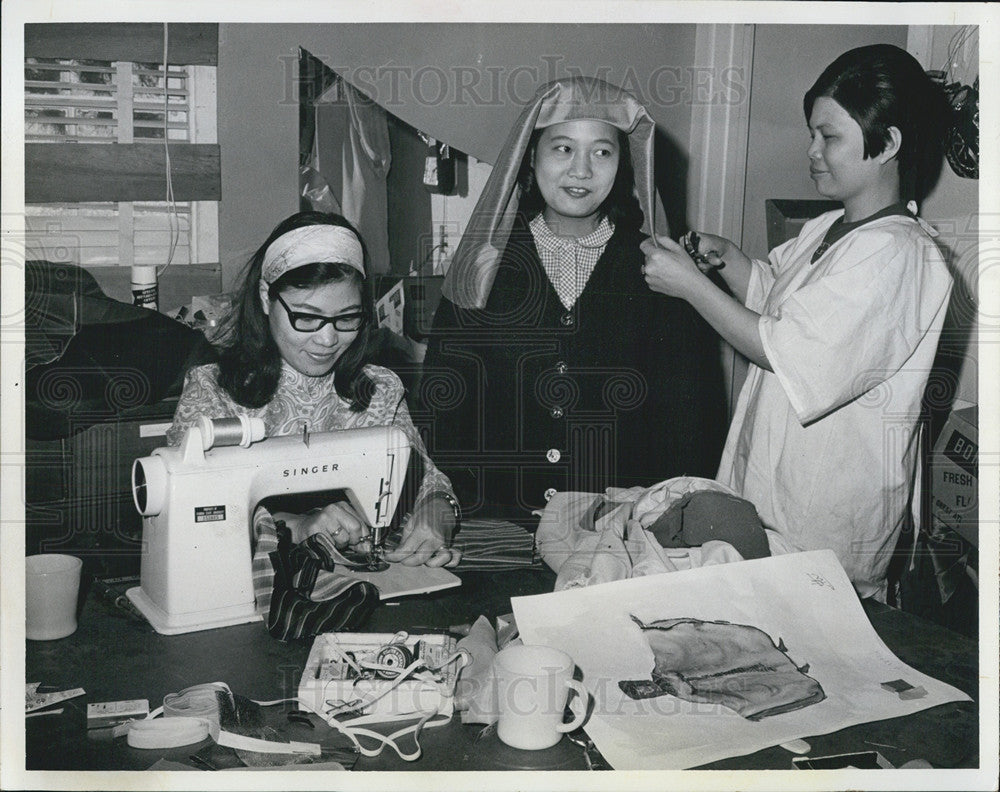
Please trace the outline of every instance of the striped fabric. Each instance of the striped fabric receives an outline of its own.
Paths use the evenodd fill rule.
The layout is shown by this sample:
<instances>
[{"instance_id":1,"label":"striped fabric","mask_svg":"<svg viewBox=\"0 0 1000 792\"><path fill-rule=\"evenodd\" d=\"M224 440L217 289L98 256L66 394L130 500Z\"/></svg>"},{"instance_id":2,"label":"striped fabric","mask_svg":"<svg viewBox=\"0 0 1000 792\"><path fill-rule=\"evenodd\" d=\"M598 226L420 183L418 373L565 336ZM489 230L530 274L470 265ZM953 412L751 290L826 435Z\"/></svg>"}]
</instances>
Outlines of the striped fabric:
<instances>
[{"instance_id":1,"label":"striped fabric","mask_svg":"<svg viewBox=\"0 0 1000 792\"><path fill-rule=\"evenodd\" d=\"M523 528L512 523L500 520L463 520L452 545L462 551L462 559L457 570L501 570L527 567L542 563L535 553L534 536Z\"/></svg>"},{"instance_id":2,"label":"striped fabric","mask_svg":"<svg viewBox=\"0 0 1000 792\"><path fill-rule=\"evenodd\" d=\"M335 562L331 553L332 541L324 535L314 535L297 545L292 545L290 532L282 521L275 523L278 547L269 555L274 571L274 584L267 620L268 632L283 642L331 631L355 630L365 622L379 602L379 591L372 583L352 580L333 597L317 601L310 599L320 570L333 571Z\"/></svg>"},{"instance_id":3,"label":"striped fabric","mask_svg":"<svg viewBox=\"0 0 1000 792\"><path fill-rule=\"evenodd\" d=\"M257 508L254 517L254 532L256 538L252 563L252 575L257 613L266 620L271 606L274 570L270 555L278 549L278 533L272 515L265 508ZM338 572L321 568L317 573L309 598L318 602L332 599L339 596L357 581ZM293 584L301 588L301 581L296 579ZM302 576L300 570L295 577Z\"/></svg>"}]
</instances>

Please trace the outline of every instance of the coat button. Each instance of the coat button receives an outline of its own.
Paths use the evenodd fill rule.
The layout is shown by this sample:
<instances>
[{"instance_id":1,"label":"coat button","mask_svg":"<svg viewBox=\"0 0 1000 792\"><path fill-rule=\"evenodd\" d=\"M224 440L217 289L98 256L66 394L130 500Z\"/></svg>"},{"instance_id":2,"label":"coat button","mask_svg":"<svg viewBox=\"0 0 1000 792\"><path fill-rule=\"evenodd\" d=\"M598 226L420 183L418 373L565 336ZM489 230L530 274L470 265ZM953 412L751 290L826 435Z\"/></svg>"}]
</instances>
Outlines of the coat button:
<instances>
[{"instance_id":1,"label":"coat button","mask_svg":"<svg viewBox=\"0 0 1000 792\"><path fill-rule=\"evenodd\" d=\"M574 324L574 317L572 313L566 313L562 315L560 320L563 326L570 326Z\"/></svg>"},{"instance_id":2,"label":"coat button","mask_svg":"<svg viewBox=\"0 0 1000 792\"><path fill-rule=\"evenodd\" d=\"M557 373L561 375L565 375L568 370L568 364L564 361L558 361L555 365L555 369Z\"/></svg>"},{"instance_id":3,"label":"coat button","mask_svg":"<svg viewBox=\"0 0 1000 792\"><path fill-rule=\"evenodd\" d=\"M564 412L563 408L557 406L552 408L550 412L552 419L559 419L564 416Z\"/></svg>"},{"instance_id":4,"label":"coat button","mask_svg":"<svg viewBox=\"0 0 1000 792\"><path fill-rule=\"evenodd\" d=\"M557 448L552 448L547 451L546 456L547 460L551 463L557 463L561 458L561 453Z\"/></svg>"},{"instance_id":5,"label":"coat button","mask_svg":"<svg viewBox=\"0 0 1000 792\"><path fill-rule=\"evenodd\" d=\"M546 489L544 493L544 498L546 502L550 501L553 496L557 493L557 489L549 487L551 488Z\"/></svg>"}]
</instances>

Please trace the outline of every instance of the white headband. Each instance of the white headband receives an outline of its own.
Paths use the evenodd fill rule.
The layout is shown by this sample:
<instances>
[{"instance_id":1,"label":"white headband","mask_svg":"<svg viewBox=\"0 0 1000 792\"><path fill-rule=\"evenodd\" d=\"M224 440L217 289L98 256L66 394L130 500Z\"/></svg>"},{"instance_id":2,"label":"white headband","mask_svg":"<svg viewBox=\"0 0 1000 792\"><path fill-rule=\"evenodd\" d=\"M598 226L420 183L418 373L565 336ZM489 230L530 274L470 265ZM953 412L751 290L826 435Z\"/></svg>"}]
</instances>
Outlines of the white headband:
<instances>
[{"instance_id":1,"label":"white headband","mask_svg":"<svg viewBox=\"0 0 1000 792\"><path fill-rule=\"evenodd\" d=\"M300 227L283 234L271 243L265 251L262 267L261 278L270 285L287 271L312 263L340 263L353 267L365 277L362 246L357 236L350 230L342 226L321 224Z\"/></svg>"}]
</instances>

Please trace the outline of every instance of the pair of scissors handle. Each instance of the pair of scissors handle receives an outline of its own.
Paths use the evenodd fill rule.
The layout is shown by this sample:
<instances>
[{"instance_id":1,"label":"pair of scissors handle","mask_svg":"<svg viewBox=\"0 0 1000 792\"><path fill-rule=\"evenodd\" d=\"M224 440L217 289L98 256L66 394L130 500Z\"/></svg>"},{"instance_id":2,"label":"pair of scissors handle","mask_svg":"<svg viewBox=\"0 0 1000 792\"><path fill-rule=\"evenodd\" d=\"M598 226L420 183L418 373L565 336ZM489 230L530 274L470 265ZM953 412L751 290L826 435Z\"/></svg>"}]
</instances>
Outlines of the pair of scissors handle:
<instances>
[{"instance_id":1,"label":"pair of scissors handle","mask_svg":"<svg viewBox=\"0 0 1000 792\"><path fill-rule=\"evenodd\" d=\"M700 236L694 231L690 231L682 237L682 243L686 251L702 272L707 272L713 269L720 269L725 266L725 262L720 258L716 257L716 263L711 262L706 255L700 252Z\"/></svg>"}]
</instances>

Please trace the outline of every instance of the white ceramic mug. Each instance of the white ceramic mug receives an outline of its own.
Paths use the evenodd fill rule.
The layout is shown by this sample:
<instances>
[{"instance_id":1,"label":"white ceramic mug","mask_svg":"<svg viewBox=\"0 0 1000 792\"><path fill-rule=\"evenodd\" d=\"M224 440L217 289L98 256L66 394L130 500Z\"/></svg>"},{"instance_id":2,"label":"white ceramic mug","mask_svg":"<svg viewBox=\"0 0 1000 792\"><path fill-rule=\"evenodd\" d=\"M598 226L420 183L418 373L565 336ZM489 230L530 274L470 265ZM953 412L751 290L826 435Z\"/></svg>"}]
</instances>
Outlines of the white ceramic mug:
<instances>
[{"instance_id":1,"label":"white ceramic mug","mask_svg":"<svg viewBox=\"0 0 1000 792\"><path fill-rule=\"evenodd\" d=\"M501 741L515 748L530 750L545 749L558 743L564 733L578 728L586 717L588 693L582 684L573 678L574 664L572 658L562 651L546 646L517 645L502 650L494 657L494 671L499 718L497 726L497 734ZM571 723L563 723L563 717L570 690L575 690L581 700L579 710Z\"/></svg>"},{"instance_id":2,"label":"white ceramic mug","mask_svg":"<svg viewBox=\"0 0 1000 792\"><path fill-rule=\"evenodd\" d=\"M41 554L26 557L25 576L25 637L32 640L53 640L71 635L77 628L76 612L82 562L78 557L59 554Z\"/></svg>"}]
</instances>

